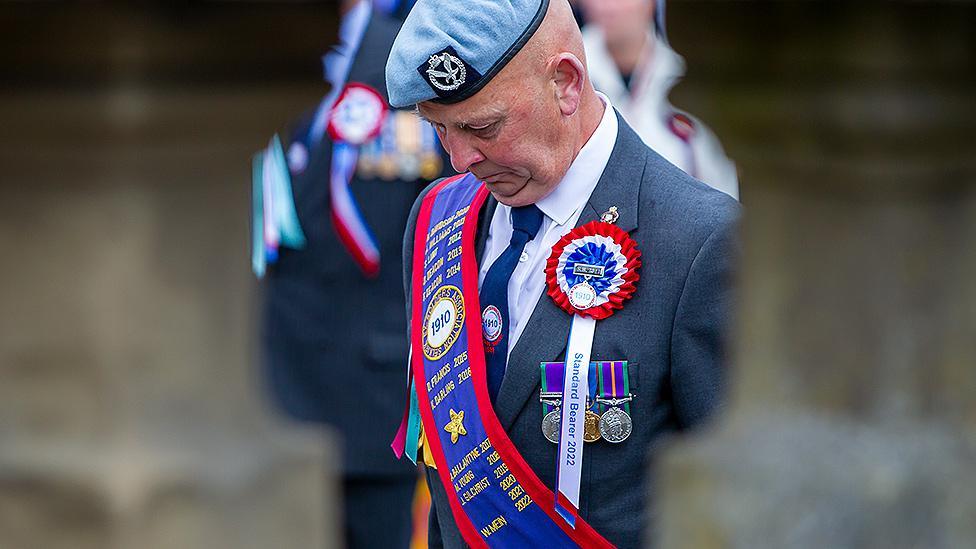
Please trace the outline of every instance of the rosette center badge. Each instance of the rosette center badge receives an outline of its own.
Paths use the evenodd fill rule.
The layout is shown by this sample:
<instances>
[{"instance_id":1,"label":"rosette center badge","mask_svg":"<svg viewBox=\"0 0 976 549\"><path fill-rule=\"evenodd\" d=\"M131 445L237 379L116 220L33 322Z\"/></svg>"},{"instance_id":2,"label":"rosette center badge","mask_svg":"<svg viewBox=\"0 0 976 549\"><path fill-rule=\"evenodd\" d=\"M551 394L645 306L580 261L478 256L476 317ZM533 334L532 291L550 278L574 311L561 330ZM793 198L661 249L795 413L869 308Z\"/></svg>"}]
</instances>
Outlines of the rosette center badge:
<instances>
[{"instance_id":1,"label":"rosette center badge","mask_svg":"<svg viewBox=\"0 0 976 549\"><path fill-rule=\"evenodd\" d=\"M575 229L563 237L554 247L546 268L549 295L565 310L570 313L600 319L610 316L614 310L622 308L622 303L634 293L634 284L638 279L637 270L641 264L641 253L629 235L615 226L604 222L592 222Z\"/></svg>"}]
</instances>

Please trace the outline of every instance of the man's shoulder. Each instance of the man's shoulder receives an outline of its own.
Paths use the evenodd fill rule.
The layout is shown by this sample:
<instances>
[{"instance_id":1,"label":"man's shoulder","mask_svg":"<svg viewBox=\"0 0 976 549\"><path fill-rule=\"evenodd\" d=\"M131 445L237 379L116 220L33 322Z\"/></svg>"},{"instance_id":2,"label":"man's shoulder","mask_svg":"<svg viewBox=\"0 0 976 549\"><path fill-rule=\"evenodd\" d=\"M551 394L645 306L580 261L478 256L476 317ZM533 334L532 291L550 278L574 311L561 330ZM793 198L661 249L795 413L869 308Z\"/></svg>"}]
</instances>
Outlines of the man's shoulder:
<instances>
[{"instance_id":1,"label":"man's shoulder","mask_svg":"<svg viewBox=\"0 0 976 549\"><path fill-rule=\"evenodd\" d=\"M716 231L726 230L737 222L742 208L736 199L690 176L653 151L649 151L640 194L640 214L642 226L663 227L669 239L681 241L687 238L700 242Z\"/></svg>"},{"instance_id":2,"label":"man's shoulder","mask_svg":"<svg viewBox=\"0 0 976 549\"><path fill-rule=\"evenodd\" d=\"M741 205L736 199L725 193L717 190L689 175L649 148L643 179L641 193L643 198L675 208L688 210L719 217L736 217Z\"/></svg>"},{"instance_id":3,"label":"man's shoulder","mask_svg":"<svg viewBox=\"0 0 976 549\"><path fill-rule=\"evenodd\" d=\"M627 165L642 165L640 189L638 198L641 224L653 225L662 222L684 226L708 226L715 227L733 222L738 218L739 204L736 199L690 176L647 145L618 113L619 133L611 162ZM627 174L635 173L631 168Z\"/></svg>"}]
</instances>

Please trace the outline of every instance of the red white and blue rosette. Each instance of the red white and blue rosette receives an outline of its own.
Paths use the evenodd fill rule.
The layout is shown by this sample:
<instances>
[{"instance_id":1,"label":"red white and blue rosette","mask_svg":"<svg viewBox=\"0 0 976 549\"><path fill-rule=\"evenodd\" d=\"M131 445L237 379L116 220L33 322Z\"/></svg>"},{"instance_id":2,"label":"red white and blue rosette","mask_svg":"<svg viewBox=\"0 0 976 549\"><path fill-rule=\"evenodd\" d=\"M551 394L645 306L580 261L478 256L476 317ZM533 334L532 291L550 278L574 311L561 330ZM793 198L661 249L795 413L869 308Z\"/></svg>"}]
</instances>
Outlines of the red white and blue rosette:
<instances>
[{"instance_id":1,"label":"red white and blue rosette","mask_svg":"<svg viewBox=\"0 0 976 549\"><path fill-rule=\"evenodd\" d=\"M635 293L635 285L639 278L637 271L641 264L641 253L633 239L617 226L602 221L594 221L576 228L561 238L553 248L546 267L548 294L559 306L570 314L601 320L610 316L624 304Z\"/></svg>"},{"instance_id":2,"label":"red white and blue rosette","mask_svg":"<svg viewBox=\"0 0 976 549\"><path fill-rule=\"evenodd\" d=\"M341 141L354 145L362 145L378 135L388 111L387 105L380 93L368 85L356 82L352 82L347 84L337 99L331 111L327 129L333 141Z\"/></svg>"}]
</instances>

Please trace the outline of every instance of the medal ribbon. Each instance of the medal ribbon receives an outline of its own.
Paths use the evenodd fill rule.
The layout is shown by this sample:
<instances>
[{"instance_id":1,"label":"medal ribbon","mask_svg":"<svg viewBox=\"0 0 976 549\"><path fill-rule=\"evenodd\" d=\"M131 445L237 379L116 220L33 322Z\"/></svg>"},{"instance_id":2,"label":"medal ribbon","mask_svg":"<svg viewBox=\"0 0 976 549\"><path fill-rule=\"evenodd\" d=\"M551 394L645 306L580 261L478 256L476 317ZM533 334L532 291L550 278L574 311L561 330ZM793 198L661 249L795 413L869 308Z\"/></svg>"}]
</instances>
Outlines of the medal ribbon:
<instances>
[{"instance_id":1,"label":"medal ribbon","mask_svg":"<svg viewBox=\"0 0 976 549\"><path fill-rule=\"evenodd\" d=\"M564 363L560 362L543 362L541 365L541 380L542 391L547 393L552 392L562 392L564 372ZM550 405L543 403L544 415L552 411Z\"/></svg>"},{"instance_id":2,"label":"medal ribbon","mask_svg":"<svg viewBox=\"0 0 976 549\"><path fill-rule=\"evenodd\" d=\"M267 264L276 263L280 246L301 250L306 244L306 239L296 212L288 167L279 136L275 134L269 142L267 148L256 154L252 163L252 210L253 220L252 235L255 241L252 245L252 266L256 275L260 278L264 274Z\"/></svg>"},{"instance_id":3,"label":"medal ribbon","mask_svg":"<svg viewBox=\"0 0 976 549\"><path fill-rule=\"evenodd\" d=\"M543 392L548 393L563 392L565 372L565 362L541 362L541 384ZM597 393L598 381L599 373L597 367L600 363L594 362L590 362L587 375L588 381L588 395L591 402L595 402L595 397ZM544 403L544 413L548 413L551 409L549 405Z\"/></svg>"},{"instance_id":4,"label":"medal ribbon","mask_svg":"<svg viewBox=\"0 0 976 549\"><path fill-rule=\"evenodd\" d=\"M421 433L421 423L418 400L411 366L412 362L413 347L408 350L407 373L407 378L406 382L407 390L406 404L400 425L391 444L391 448L398 459L406 456L412 463L417 464L417 454Z\"/></svg>"},{"instance_id":5,"label":"medal ribbon","mask_svg":"<svg viewBox=\"0 0 976 549\"><path fill-rule=\"evenodd\" d=\"M474 547L608 547L612 546L580 518L572 529L560 518L553 504L554 496L523 459L498 420L488 396L478 292L478 269L474 242L480 208L488 195L486 187L471 174L448 178L429 192L422 202L415 232L412 293L411 340L414 351L412 368L426 443L425 452L429 450L459 529L467 544Z\"/></svg>"},{"instance_id":6,"label":"medal ribbon","mask_svg":"<svg viewBox=\"0 0 976 549\"><path fill-rule=\"evenodd\" d=\"M599 363L599 384L600 388L599 393L600 397L606 399L615 399L622 398L630 394L629 388L628 371L628 365L627 361L604 361ZM629 413L629 403L623 403L624 410Z\"/></svg>"},{"instance_id":7,"label":"medal ribbon","mask_svg":"<svg viewBox=\"0 0 976 549\"><path fill-rule=\"evenodd\" d=\"M331 218L332 222L341 242L366 276L373 277L378 274L380 266L380 253L375 238L370 231L358 207L350 189L350 185L358 159L358 146L341 141L333 142L330 177Z\"/></svg>"}]
</instances>

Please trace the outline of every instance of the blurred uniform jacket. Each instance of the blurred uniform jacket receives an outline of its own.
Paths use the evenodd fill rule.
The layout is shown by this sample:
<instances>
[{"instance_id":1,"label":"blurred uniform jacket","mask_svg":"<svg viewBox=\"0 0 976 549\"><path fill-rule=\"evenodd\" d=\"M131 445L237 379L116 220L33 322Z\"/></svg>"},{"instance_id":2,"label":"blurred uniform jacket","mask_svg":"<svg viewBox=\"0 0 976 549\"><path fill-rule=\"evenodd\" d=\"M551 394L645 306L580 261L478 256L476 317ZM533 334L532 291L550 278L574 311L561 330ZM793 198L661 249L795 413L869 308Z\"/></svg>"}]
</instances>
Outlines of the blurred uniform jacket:
<instances>
[{"instance_id":1,"label":"blurred uniform jacket","mask_svg":"<svg viewBox=\"0 0 976 549\"><path fill-rule=\"evenodd\" d=\"M684 75L685 68L684 59L672 49L666 40L651 31L649 39L653 44L653 51L645 51L628 87L607 48L602 30L594 25L588 25L582 30L589 74L595 88L605 94L647 145L688 174L733 197L738 198L738 182L735 166L725 153L715 134L698 119L672 106L668 99L668 94Z\"/></svg>"},{"instance_id":2,"label":"blurred uniform jacket","mask_svg":"<svg viewBox=\"0 0 976 549\"><path fill-rule=\"evenodd\" d=\"M304 250L281 249L277 263L270 265L266 278L263 335L264 363L275 401L291 418L330 425L342 432L344 476L416 475L412 464L396 460L389 446L405 407L405 374L407 347L403 303L401 242L412 202L428 181L387 171L385 179L358 169L349 187L368 226L373 233L382 258L378 277L366 278L339 239L330 218L329 180L332 146L327 132L318 145L311 148L305 170L292 170L292 187L298 216L308 242ZM386 98L384 75L385 62L401 22L373 13L345 81L367 84ZM361 147L360 161L370 160L367 150L394 147L397 141L386 131L375 142ZM293 130L290 145L308 135L313 118L309 113ZM412 113L391 110L386 121L415 122L419 130L421 121ZM438 165L436 177L443 175L440 166L449 166L435 140Z\"/></svg>"}]
</instances>

